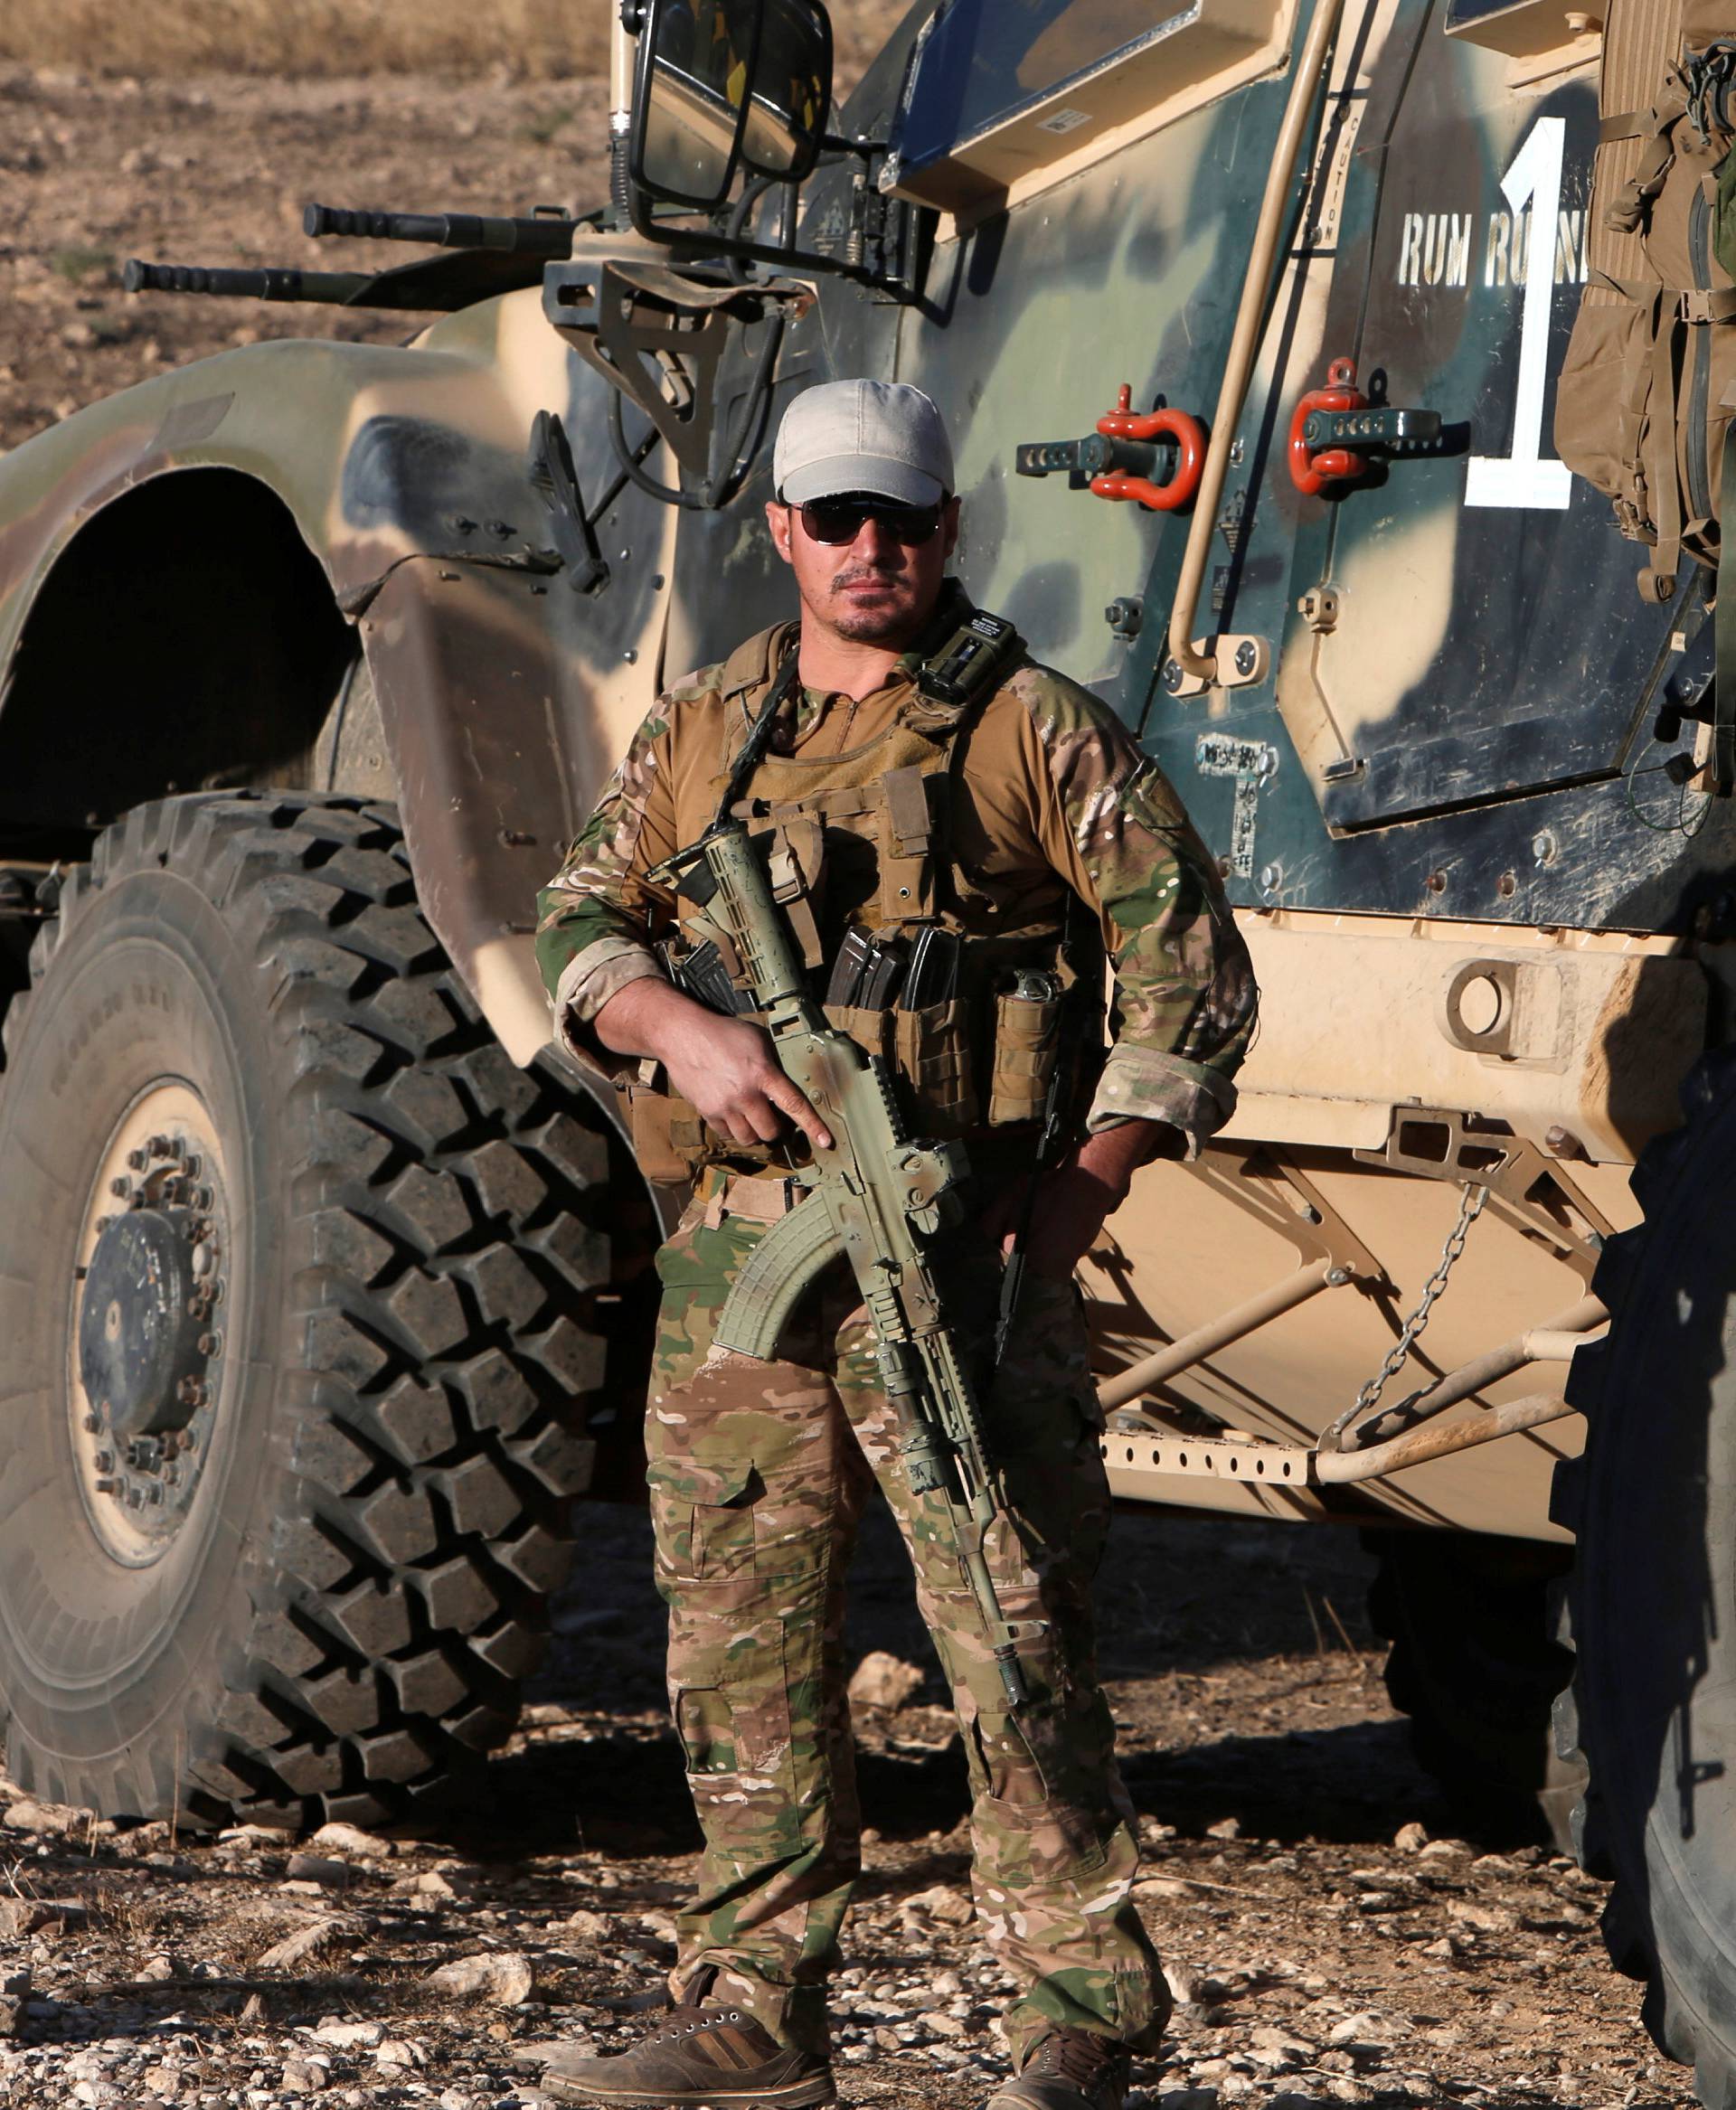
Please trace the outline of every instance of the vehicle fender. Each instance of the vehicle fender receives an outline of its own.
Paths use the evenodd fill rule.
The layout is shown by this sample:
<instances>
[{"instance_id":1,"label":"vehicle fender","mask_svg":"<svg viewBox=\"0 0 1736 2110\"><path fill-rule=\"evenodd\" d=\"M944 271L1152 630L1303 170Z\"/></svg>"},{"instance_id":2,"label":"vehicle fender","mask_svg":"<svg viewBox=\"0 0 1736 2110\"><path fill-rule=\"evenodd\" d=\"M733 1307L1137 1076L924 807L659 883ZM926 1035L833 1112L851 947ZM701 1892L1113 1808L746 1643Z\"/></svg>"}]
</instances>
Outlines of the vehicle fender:
<instances>
[{"instance_id":1,"label":"vehicle fender","mask_svg":"<svg viewBox=\"0 0 1736 2110\"><path fill-rule=\"evenodd\" d=\"M0 460L0 738L11 668L43 589L90 520L156 478L198 468L227 468L259 480L283 502L366 652L423 909L510 1052L526 1061L551 1036L532 955L534 900L655 696L674 522L670 510L632 490L618 495L599 524L609 543L609 578L600 591L577 592L553 560L550 499L531 479L528 447L537 410L558 410L568 428L587 510L613 482L604 430L607 386L546 326L534 289L447 317L408 348L290 341L240 348L149 381L72 416Z\"/></svg>"}]
</instances>

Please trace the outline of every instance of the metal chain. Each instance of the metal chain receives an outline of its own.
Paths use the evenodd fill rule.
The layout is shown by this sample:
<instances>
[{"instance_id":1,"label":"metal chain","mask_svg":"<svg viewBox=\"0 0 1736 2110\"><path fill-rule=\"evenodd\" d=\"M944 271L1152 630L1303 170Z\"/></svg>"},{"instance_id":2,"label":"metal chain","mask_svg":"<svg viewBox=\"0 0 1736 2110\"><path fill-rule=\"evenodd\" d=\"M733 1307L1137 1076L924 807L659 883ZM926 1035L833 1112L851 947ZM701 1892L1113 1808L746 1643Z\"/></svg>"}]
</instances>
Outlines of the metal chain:
<instances>
[{"instance_id":1,"label":"metal chain","mask_svg":"<svg viewBox=\"0 0 1736 2110\"><path fill-rule=\"evenodd\" d=\"M1467 1184L1463 1192L1458 1218L1444 1244L1439 1262L1425 1286L1417 1306L1403 1323L1399 1337L1374 1375L1363 1386L1350 1409L1335 1422L1325 1439L1329 1442L1371 1409L1379 1400L1387 1385L1405 1364L1412 1349L1429 1323L1433 1308L1466 1245L1470 1226L1482 1212L1491 1192L1486 1185Z\"/></svg>"}]
</instances>

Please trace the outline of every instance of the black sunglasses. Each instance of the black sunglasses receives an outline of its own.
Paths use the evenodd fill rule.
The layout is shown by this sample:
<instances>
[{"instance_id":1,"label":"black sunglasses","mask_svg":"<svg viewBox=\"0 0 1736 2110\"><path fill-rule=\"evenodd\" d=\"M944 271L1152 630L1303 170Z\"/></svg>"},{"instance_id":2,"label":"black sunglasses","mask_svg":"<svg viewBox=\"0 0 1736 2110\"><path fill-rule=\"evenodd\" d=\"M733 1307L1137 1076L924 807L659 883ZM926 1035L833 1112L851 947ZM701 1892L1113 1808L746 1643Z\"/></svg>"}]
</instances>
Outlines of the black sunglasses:
<instances>
[{"instance_id":1,"label":"black sunglasses","mask_svg":"<svg viewBox=\"0 0 1736 2110\"><path fill-rule=\"evenodd\" d=\"M902 545L915 548L931 540L939 528L944 505L939 504L927 507L910 506L869 495L825 497L803 504L798 507L806 533L812 541L834 546L852 543L871 516L882 532Z\"/></svg>"}]
</instances>

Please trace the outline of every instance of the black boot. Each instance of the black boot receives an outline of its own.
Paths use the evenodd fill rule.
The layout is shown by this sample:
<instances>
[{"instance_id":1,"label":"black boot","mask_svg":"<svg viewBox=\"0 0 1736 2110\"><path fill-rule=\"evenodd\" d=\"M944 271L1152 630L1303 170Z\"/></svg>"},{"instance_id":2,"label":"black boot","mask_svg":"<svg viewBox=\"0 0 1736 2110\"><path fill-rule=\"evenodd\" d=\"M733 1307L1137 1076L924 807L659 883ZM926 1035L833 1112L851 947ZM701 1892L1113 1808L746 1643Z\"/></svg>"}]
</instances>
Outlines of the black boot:
<instances>
[{"instance_id":1,"label":"black boot","mask_svg":"<svg viewBox=\"0 0 1736 2110\"><path fill-rule=\"evenodd\" d=\"M1076 2029L1058 2029L1042 2039L1018 2075L993 2095L986 2110L1120 2110L1130 2081L1131 2058L1124 2047L1105 2036Z\"/></svg>"},{"instance_id":2,"label":"black boot","mask_svg":"<svg viewBox=\"0 0 1736 2110\"><path fill-rule=\"evenodd\" d=\"M625 2053L599 2057L561 2050L554 2053L543 2069L542 2086L562 2100L618 2110L683 2110L703 2105L713 2110L802 2110L835 2102L835 2092L828 2062L816 2054L784 2049L752 2018L735 2009L679 2005L646 2039Z\"/></svg>"}]
</instances>

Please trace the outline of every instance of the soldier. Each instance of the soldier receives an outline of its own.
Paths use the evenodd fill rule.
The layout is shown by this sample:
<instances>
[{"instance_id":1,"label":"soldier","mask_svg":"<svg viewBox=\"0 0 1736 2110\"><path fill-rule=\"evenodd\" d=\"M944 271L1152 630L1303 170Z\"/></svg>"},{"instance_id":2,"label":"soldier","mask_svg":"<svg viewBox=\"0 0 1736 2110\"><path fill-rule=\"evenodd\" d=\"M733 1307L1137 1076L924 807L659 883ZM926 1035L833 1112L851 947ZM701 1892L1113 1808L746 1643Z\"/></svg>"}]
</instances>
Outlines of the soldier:
<instances>
[{"instance_id":1,"label":"soldier","mask_svg":"<svg viewBox=\"0 0 1736 2110\"><path fill-rule=\"evenodd\" d=\"M669 1606L671 1701L706 1843L698 1896L680 1918L671 2019L622 2056L552 2061L545 2085L577 2103L741 2106L831 2103L824 1992L861 1855L841 1640L843 1578L863 1507L877 1481L901 1528L962 1729L971 1783L975 1903L992 1950L1018 1986L1005 2028L1015 2069L989 2110L1119 2110L1134 2051L1155 2048L1169 2010L1159 1964L1129 1897L1138 1855L1094 1663L1090 1592L1109 1510L1075 1267L1146 1160L1193 1154L1228 1116L1256 1001L1248 961L1209 859L1166 781L1099 699L1014 649L974 693L924 675L955 659L961 636L993 634L945 570L959 529L950 447L936 405L912 386L848 380L810 389L785 414L776 444L769 533L794 573L802 611L663 695L541 902L539 956L567 1045L623 1084L646 1172L693 1175L693 1199L657 1264L665 1290L646 1431L659 1587ZM712 822L750 728L766 712L774 730L734 809L770 834L771 868L835 1021L893 1065L911 1134L967 1136L979 1207L948 1261L966 1342L985 1341L1068 1005L1089 1015L1113 969L1112 1046L1081 1047L1083 1131L1042 1183L1023 1301L984 1410L1008 1507L989 1531L987 1557L1033 1696L1011 1715L931 1494L911 1494L854 1281L840 1262L809 1298L769 1364L712 1350L712 1330L738 1270L791 1200L795 1154L830 1138L757 1025L695 1002L665 969L694 958L684 905L649 875Z\"/></svg>"}]
</instances>

